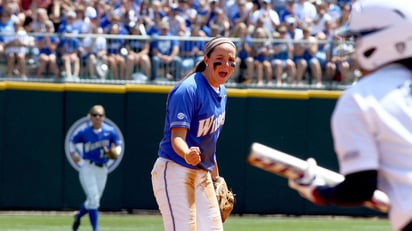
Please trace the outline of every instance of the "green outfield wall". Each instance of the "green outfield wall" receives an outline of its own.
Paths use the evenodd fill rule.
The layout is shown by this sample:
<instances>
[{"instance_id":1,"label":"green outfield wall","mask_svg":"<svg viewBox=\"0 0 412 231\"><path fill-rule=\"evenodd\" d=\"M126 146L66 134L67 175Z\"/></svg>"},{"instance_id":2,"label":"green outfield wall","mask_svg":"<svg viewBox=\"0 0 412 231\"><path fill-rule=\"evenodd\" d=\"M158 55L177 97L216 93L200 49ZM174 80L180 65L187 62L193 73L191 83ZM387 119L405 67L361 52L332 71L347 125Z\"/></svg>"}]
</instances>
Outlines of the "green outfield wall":
<instances>
[{"instance_id":1,"label":"green outfield wall","mask_svg":"<svg viewBox=\"0 0 412 231\"><path fill-rule=\"evenodd\" d=\"M66 158L64 146L67 131L77 120L85 116L91 106L95 104L102 104L106 109L107 117L117 125L124 135L125 149L124 156L120 164L109 176L107 186L101 202L101 210L112 210L157 209L151 186L150 175L163 129L166 97L171 86L137 85L74 84L10 82L0 82L0 89L0 197L0 210L68 210L77 209L84 199L84 195L80 186L77 172ZM221 175L225 177L238 198L234 213L294 214L381 215L364 208L317 207L304 200L288 188L286 180L246 164L250 146L254 142L259 142L282 150L302 158L315 157L320 165L334 170L338 169L333 147L330 130L330 116L341 91L314 91L310 90L290 91L255 89L229 89L225 126L218 144L217 153Z\"/></svg>"}]
</instances>

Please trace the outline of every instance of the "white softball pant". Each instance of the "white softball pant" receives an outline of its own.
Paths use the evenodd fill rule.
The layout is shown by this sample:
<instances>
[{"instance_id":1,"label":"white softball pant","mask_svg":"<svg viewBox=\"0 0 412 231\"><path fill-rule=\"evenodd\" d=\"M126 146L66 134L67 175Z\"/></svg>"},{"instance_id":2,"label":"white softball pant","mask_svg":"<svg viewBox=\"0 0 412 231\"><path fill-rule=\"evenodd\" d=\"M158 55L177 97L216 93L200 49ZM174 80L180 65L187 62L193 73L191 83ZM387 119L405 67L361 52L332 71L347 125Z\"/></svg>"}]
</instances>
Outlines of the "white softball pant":
<instances>
[{"instance_id":1,"label":"white softball pant","mask_svg":"<svg viewBox=\"0 0 412 231\"><path fill-rule=\"evenodd\" d=\"M165 158L158 158L155 163L152 172L152 184L155 197L160 211L162 215L165 231L223 231L223 226L217 201L212 182L210 173L205 170L198 170L187 168Z\"/></svg>"},{"instance_id":2,"label":"white softball pant","mask_svg":"<svg viewBox=\"0 0 412 231\"><path fill-rule=\"evenodd\" d=\"M100 200L106 184L107 179L108 171L106 166L100 167L90 163L87 159L84 163L79 171L80 182L85 193L87 197L84 204L86 209L98 209L100 205Z\"/></svg>"}]
</instances>

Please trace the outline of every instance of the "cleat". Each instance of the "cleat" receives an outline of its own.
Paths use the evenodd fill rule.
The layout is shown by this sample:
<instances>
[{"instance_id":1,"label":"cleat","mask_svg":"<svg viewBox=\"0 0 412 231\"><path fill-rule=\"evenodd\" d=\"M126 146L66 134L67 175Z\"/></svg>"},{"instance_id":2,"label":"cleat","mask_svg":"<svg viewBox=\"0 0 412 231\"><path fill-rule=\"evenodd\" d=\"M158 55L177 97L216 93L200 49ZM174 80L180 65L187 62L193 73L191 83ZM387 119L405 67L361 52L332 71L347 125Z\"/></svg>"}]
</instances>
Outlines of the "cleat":
<instances>
[{"instance_id":1,"label":"cleat","mask_svg":"<svg viewBox=\"0 0 412 231\"><path fill-rule=\"evenodd\" d=\"M77 213L74 217L74 221L72 227L73 231L77 231L80 225L80 218L77 217Z\"/></svg>"}]
</instances>

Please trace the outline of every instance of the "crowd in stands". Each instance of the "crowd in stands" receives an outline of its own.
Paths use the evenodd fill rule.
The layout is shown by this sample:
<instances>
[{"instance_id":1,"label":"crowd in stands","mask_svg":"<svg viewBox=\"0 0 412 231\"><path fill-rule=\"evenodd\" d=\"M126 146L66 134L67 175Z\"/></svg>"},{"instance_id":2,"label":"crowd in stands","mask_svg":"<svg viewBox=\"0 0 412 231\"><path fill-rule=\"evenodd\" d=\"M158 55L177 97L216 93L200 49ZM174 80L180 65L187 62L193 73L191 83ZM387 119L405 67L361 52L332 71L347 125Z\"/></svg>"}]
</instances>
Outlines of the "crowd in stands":
<instances>
[{"instance_id":1,"label":"crowd in stands","mask_svg":"<svg viewBox=\"0 0 412 231\"><path fill-rule=\"evenodd\" d=\"M173 81L179 80L199 61L203 54L203 48L209 37L224 36L233 38L238 48L238 56L236 69L232 80L241 83L252 83L262 86L300 85L307 79L317 86L323 86L324 81L336 81L345 84L356 80L356 63L352 56L354 44L336 35L335 30L346 23L349 17L351 5L355 0L174 0L1 0L0 41L0 54L6 66L2 77L15 77L28 78L28 59L36 63L34 70L30 70L36 78L52 77L56 79L71 79L86 78L91 79L108 78L116 80L132 80L137 71L152 81L160 77Z\"/></svg>"}]
</instances>

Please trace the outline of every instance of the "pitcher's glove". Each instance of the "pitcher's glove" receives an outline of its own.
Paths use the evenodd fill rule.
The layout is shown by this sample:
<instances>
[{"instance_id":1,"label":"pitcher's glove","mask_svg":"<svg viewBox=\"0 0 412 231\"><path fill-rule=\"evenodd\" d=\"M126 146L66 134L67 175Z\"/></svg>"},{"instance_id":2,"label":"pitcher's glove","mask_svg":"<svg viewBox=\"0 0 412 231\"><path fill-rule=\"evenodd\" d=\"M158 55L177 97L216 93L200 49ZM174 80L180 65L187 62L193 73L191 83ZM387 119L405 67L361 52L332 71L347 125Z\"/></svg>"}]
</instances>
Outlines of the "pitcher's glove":
<instances>
[{"instance_id":1,"label":"pitcher's glove","mask_svg":"<svg viewBox=\"0 0 412 231\"><path fill-rule=\"evenodd\" d=\"M235 201L235 194L229 189L225 180L223 177L217 177L217 179L213 182L217 199L219 206L222 222L224 222L231 213L234 207Z\"/></svg>"}]
</instances>

